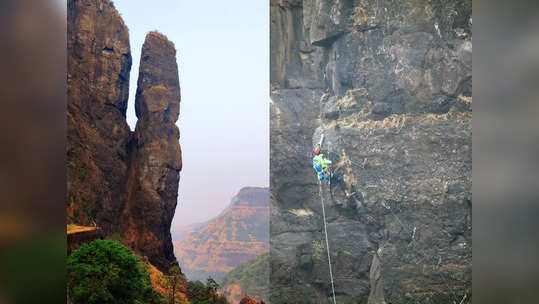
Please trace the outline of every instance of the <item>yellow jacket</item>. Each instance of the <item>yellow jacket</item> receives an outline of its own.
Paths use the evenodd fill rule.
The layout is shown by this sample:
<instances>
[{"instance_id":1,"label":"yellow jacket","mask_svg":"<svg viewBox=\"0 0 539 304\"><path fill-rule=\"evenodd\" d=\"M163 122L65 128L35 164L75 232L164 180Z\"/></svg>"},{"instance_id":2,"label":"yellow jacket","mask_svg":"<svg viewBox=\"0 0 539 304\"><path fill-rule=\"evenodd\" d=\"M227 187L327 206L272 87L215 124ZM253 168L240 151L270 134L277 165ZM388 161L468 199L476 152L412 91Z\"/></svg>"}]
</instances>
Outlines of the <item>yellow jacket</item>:
<instances>
[{"instance_id":1,"label":"yellow jacket","mask_svg":"<svg viewBox=\"0 0 539 304\"><path fill-rule=\"evenodd\" d=\"M327 164L331 164L331 161L328 159L324 158L324 154L320 154L313 157L313 168L318 172L323 172L327 170Z\"/></svg>"}]
</instances>

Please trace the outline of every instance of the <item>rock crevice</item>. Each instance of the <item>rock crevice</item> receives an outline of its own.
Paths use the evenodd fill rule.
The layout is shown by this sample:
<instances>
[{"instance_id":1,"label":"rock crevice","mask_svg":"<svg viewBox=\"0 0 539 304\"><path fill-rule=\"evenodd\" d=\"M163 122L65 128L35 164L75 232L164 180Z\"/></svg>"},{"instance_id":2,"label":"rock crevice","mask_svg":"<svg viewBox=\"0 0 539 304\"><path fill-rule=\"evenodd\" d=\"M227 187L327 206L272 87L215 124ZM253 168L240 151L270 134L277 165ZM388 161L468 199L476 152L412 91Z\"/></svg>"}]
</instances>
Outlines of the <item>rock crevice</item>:
<instances>
[{"instance_id":1,"label":"rock crevice","mask_svg":"<svg viewBox=\"0 0 539 304\"><path fill-rule=\"evenodd\" d=\"M177 202L179 175L182 165L178 128L175 124L179 116L180 98L180 89L175 47L164 35L156 32L149 33L143 45L135 104L138 121L134 132L130 131L125 118L129 91L129 74L132 62L130 50L128 30L119 14L109 0L69 0L68 5L68 103L67 107L68 133L67 155L68 163L68 188L67 207L68 223L100 226L106 236L117 238L139 254L147 257L150 262L165 273L175 261L170 233L170 226Z\"/></svg>"},{"instance_id":2,"label":"rock crevice","mask_svg":"<svg viewBox=\"0 0 539 304\"><path fill-rule=\"evenodd\" d=\"M326 155L332 159L335 176L331 189L324 189L329 240L338 303L368 302L373 303L447 303L471 293L471 119L472 115L471 40L471 1L414 1L366 0L344 1L315 0L299 1L271 1L271 133L271 174L270 265L271 303L280 303L330 300L329 275L324 241L318 187L311 166L311 150L324 133ZM442 261L437 271L431 271L440 257ZM308 222L298 214L310 214ZM446 277L450 289L440 280Z\"/></svg>"}]
</instances>

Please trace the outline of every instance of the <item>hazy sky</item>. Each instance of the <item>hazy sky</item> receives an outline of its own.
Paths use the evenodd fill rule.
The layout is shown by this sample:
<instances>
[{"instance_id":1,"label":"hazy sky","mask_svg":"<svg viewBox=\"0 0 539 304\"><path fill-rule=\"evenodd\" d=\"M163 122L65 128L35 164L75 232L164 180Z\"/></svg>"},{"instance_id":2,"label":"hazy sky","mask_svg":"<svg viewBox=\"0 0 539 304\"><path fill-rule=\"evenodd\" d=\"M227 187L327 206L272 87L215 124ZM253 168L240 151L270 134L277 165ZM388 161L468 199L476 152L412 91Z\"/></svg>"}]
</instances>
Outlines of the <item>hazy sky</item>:
<instances>
[{"instance_id":1,"label":"hazy sky","mask_svg":"<svg viewBox=\"0 0 539 304\"><path fill-rule=\"evenodd\" d=\"M238 0L220 1L161 0L155 1L129 0L115 0L114 3L129 29L133 65L130 80L130 92L127 118L132 131L136 123L134 103L141 49L147 32L157 30L166 35L176 45L181 91L180 115L178 122L183 161L183 169L180 174L178 205L172 226L195 223L217 215L229 202L231 198L242 186L269 186L269 1Z\"/></svg>"}]
</instances>

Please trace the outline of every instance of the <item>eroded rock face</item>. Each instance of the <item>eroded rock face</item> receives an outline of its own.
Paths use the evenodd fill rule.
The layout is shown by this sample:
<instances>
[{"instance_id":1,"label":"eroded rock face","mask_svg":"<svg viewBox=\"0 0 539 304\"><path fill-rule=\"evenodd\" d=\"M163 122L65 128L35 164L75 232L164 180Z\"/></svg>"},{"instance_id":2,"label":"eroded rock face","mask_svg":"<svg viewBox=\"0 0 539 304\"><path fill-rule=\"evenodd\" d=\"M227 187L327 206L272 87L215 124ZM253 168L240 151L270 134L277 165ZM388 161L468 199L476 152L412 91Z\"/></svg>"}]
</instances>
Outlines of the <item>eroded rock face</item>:
<instances>
[{"instance_id":1,"label":"eroded rock face","mask_svg":"<svg viewBox=\"0 0 539 304\"><path fill-rule=\"evenodd\" d=\"M138 120L135 132L131 132L125 118L128 96L131 59L128 30L119 14L108 0L69 0L68 5L68 65L67 86L68 94L67 115L68 131L67 138L68 182L67 211L68 223L100 226L106 236L119 237L128 246L139 254L147 257L152 264L166 272L175 260L170 234L170 227L177 201L179 174L182 165L178 129L175 125L179 114L180 91L174 46L162 34L149 33L143 47L136 100L136 109Z\"/></svg>"},{"instance_id":2,"label":"eroded rock face","mask_svg":"<svg viewBox=\"0 0 539 304\"><path fill-rule=\"evenodd\" d=\"M321 196L326 205L329 243L338 303L403 303L407 301L422 303L448 303L471 292L471 65L471 1L335 1L314 0L308 1L271 1L271 80L272 84L271 127L271 201L270 238L271 250L270 298L272 303L315 302L328 299L331 292L321 214ZM325 135L325 151L332 160L336 175L331 188L323 186L320 198L318 184L311 167L311 148L319 141L321 134ZM347 198L344 191L356 194Z\"/></svg>"},{"instance_id":3,"label":"eroded rock face","mask_svg":"<svg viewBox=\"0 0 539 304\"><path fill-rule=\"evenodd\" d=\"M127 185L127 196L124 214L123 238L127 245L147 256L151 263L160 269L168 269L175 260L170 232L170 227L177 202L179 175L182 166L181 153L179 142L179 131L175 123L178 119L180 102L180 90L175 47L166 37L153 31L147 35L142 50L138 83L135 105L138 119L131 148L131 160Z\"/></svg>"},{"instance_id":4,"label":"eroded rock face","mask_svg":"<svg viewBox=\"0 0 539 304\"><path fill-rule=\"evenodd\" d=\"M125 187L128 157L127 145L130 138L130 130L125 118L129 87L129 74L131 67L131 57L128 30L118 13L107 1L69 0L67 26L68 31L67 118L67 205L68 221L84 225L91 225L95 222L99 224L107 235L117 230L117 219L120 217L125 199Z\"/></svg>"}]
</instances>

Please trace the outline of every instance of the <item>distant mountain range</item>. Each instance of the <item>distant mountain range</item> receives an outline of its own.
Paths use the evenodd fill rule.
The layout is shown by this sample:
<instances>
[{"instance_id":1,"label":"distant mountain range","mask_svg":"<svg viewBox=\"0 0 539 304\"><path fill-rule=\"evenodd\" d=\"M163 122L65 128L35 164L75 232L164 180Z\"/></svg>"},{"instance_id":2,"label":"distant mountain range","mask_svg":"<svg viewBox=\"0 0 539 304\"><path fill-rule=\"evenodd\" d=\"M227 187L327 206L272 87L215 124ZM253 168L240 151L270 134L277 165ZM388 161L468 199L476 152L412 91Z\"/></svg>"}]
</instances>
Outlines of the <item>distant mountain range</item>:
<instances>
[{"instance_id":1,"label":"distant mountain range","mask_svg":"<svg viewBox=\"0 0 539 304\"><path fill-rule=\"evenodd\" d=\"M229 205L220 215L208 221L179 228L172 230L172 236L174 240L174 251L183 271L189 280L200 280L204 282L210 276L218 280L222 279L228 272L247 261L252 260L263 253L269 251L269 189L258 187L245 187L240 190L237 195L233 197Z\"/></svg>"},{"instance_id":2,"label":"distant mountain range","mask_svg":"<svg viewBox=\"0 0 539 304\"><path fill-rule=\"evenodd\" d=\"M197 230L202 227L209 223L212 219L206 221L183 226L176 226L171 228L171 234L173 242L175 242L180 240L186 235Z\"/></svg>"}]
</instances>

